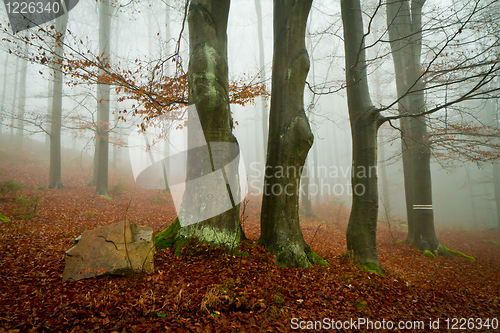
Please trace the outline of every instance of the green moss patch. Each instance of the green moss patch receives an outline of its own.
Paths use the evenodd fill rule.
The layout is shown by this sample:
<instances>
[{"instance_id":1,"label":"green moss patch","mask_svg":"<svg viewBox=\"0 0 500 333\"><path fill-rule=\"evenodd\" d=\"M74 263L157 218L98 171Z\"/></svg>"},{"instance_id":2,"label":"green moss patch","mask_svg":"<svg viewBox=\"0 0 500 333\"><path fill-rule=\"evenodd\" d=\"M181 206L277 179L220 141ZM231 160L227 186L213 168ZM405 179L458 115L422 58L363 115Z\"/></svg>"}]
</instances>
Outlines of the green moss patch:
<instances>
[{"instance_id":1,"label":"green moss patch","mask_svg":"<svg viewBox=\"0 0 500 333\"><path fill-rule=\"evenodd\" d=\"M469 256L460 252L452 250L449 249L444 246L443 246L446 252L447 252L452 255L458 255L464 257L468 259L472 262L476 262L476 259L471 256Z\"/></svg>"},{"instance_id":2,"label":"green moss patch","mask_svg":"<svg viewBox=\"0 0 500 333\"><path fill-rule=\"evenodd\" d=\"M313 251L311 250L308 254L307 252L307 256L309 260L309 261L315 264L323 266L329 266L328 262L327 262L318 255Z\"/></svg>"},{"instance_id":3,"label":"green moss patch","mask_svg":"<svg viewBox=\"0 0 500 333\"><path fill-rule=\"evenodd\" d=\"M6 222L10 222L10 219L2 214L0 212L0 221Z\"/></svg>"},{"instance_id":4,"label":"green moss patch","mask_svg":"<svg viewBox=\"0 0 500 333\"><path fill-rule=\"evenodd\" d=\"M355 303L355 306L356 310L360 311L365 310L369 309L368 308L368 305L366 301L359 301Z\"/></svg>"},{"instance_id":5,"label":"green moss patch","mask_svg":"<svg viewBox=\"0 0 500 333\"><path fill-rule=\"evenodd\" d=\"M422 255L425 257L435 259L436 257L433 253L427 250L425 250Z\"/></svg>"},{"instance_id":6,"label":"green moss patch","mask_svg":"<svg viewBox=\"0 0 500 333\"><path fill-rule=\"evenodd\" d=\"M371 262L366 262L364 263L360 263L360 269L364 270L364 271L382 276L385 276L385 274L381 268L375 263Z\"/></svg>"},{"instance_id":7,"label":"green moss patch","mask_svg":"<svg viewBox=\"0 0 500 333\"><path fill-rule=\"evenodd\" d=\"M171 248L175 246L176 241L176 237L179 230L181 228L180 223L178 218L176 218L172 224L166 229L156 234L154 240L155 245L158 249L162 249Z\"/></svg>"},{"instance_id":8,"label":"green moss patch","mask_svg":"<svg viewBox=\"0 0 500 333\"><path fill-rule=\"evenodd\" d=\"M486 241L496 245L500 246L500 242L491 240Z\"/></svg>"}]
</instances>

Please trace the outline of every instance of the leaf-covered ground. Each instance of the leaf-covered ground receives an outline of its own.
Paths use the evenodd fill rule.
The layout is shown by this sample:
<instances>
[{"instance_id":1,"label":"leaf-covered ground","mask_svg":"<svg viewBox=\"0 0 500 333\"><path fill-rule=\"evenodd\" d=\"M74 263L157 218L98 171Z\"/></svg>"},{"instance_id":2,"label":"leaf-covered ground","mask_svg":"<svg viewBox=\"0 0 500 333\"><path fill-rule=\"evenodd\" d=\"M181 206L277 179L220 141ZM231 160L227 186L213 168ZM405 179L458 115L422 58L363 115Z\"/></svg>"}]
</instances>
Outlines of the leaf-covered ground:
<instances>
[{"instance_id":1,"label":"leaf-covered ground","mask_svg":"<svg viewBox=\"0 0 500 333\"><path fill-rule=\"evenodd\" d=\"M229 255L219 249L195 246L185 250L183 257L176 257L171 250L157 251L155 257L155 274L124 277L110 277L63 283L61 277L64 267L64 254L83 231L125 219L137 224L150 226L160 232L175 219L175 210L171 200L165 193L137 188L126 173L110 171L110 183L117 191L111 194L113 201L93 195L94 188L83 185L89 178L89 169L78 157L63 165L63 181L65 188L61 190L33 189L48 182L48 162L36 155L14 153L0 148L0 182L11 180L24 183L26 188L16 193L11 192L0 196L0 213L9 218L10 222L0 221L0 332L56 331L69 332L279 332L321 323L323 328L343 320L345 331L374 331L368 326L345 326L364 318L376 326L394 324L396 332L400 321L407 327L424 322L424 328L403 331L429 331L429 321L440 319L440 331L447 331L447 317L450 330L457 317L457 328L479 327L479 317L484 325L481 331L494 331L500 317L500 230L480 230L438 229L438 238L449 248L472 256L478 261L472 262L463 257L429 259L400 241L405 239L405 229L393 221L390 230L385 222L380 224L378 234L380 260L386 272L385 278L360 271L356 265L343 257L346 249L345 236L348 214L345 206L334 202L316 208L317 218L302 218L302 228L305 239L317 253L327 260L330 266L305 269L288 269L275 266L272 256L262 247L254 244L259 235L258 200L251 201L246 207L244 229L249 240L240 247L249 257ZM16 197L28 198L41 195L36 211L40 215L31 219L18 219L24 207L16 202ZM460 318L473 319L464 325Z\"/></svg>"}]
</instances>

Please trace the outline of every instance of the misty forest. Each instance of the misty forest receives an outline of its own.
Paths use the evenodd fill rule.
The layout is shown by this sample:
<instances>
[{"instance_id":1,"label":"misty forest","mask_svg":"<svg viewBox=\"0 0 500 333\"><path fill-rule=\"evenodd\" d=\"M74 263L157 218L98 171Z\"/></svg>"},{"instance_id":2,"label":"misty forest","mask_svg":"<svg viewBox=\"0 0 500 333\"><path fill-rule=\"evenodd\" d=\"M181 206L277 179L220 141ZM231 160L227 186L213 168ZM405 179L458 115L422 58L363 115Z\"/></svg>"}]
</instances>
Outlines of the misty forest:
<instances>
[{"instance_id":1,"label":"misty forest","mask_svg":"<svg viewBox=\"0 0 500 333\"><path fill-rule=\"evenodd\" d=\"M0 332L283 332L292 330L385 331L498 331L500 314L500 0L273 0L71 0L5 1L0 20L0 306Z\"/></svg>"}]
</instances>

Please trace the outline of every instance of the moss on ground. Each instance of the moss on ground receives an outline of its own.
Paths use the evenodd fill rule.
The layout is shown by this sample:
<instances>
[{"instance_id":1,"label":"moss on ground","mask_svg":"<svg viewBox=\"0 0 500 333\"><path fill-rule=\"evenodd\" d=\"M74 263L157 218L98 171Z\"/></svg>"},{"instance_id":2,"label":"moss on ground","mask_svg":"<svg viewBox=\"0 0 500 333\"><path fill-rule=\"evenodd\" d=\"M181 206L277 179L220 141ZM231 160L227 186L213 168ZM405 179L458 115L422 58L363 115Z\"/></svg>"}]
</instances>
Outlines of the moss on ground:
<instances>
[{"instance_id":1,"label":"moss on ground","mask_svg":"<svg viewBox=\"0 0 500 333\"><path fill-rule=\"evenodd\" d=\"M176 237L178 232L181 228L180 223L178 218L176 218L172 224L166 229L156 234L154 239L155 245L158 249L162 249L171 248L175 246L177 239Z\"/></svg>"},{"instance_id":2,"label":"moss on ground","mask_svg":"<svg viewBox=\"0 0 500 333\"><path fill-rule=\"evenodd\" d=\"M383 270L375 263L371 262L367 262L363 263L360 263L360 269L361 269L370 273L376 274L381 276L385 276L385 274Z\"/></svg>"},{"instance_id":3,"label":"moss on ground","mask_svg":"<svg viewBox=\"0 0 500 333\"><path fill-rule=\"evenodd\" d=\"M464 257L468 259L472 262L476 262L476 259L471 256L469 256L460 252L452 250L449 249L444 246L443 247L446 252L452 255L458 255Z\"/></svg>"},{"instance_id":4,"label":"moss on ground","mask_svg":"<svg viewBox=\"0 0 500 333\"><path fill-rule=\"evenodd\" d=\"M433 253L427 250L425 250L422 255L425 257L433 259L437 258L436 257Z\"/></svg>"}]
</instances>

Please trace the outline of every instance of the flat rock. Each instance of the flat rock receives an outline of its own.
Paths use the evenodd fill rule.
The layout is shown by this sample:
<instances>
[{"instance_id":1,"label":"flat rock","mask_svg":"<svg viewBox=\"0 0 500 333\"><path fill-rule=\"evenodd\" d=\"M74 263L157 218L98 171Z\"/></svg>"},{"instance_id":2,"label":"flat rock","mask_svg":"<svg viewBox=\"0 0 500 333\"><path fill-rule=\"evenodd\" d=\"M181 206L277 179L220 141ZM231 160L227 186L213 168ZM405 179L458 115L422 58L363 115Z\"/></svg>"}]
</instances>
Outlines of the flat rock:
<instances>
[{"instance_id":1,"label":"flat rock","mask_svg":"<svg viewBox=\"0 0 500 333\"><path fill-rule=\"evenodd\" d=\"M126 275L136 273L154 273L154 231L151 227L133 225L127 221L120 222L90 230L83 232L75 241L75 245L65 253L65 268L62 277L63 281L78 280L105 275Z\"/></svg>"}]
</instances>

